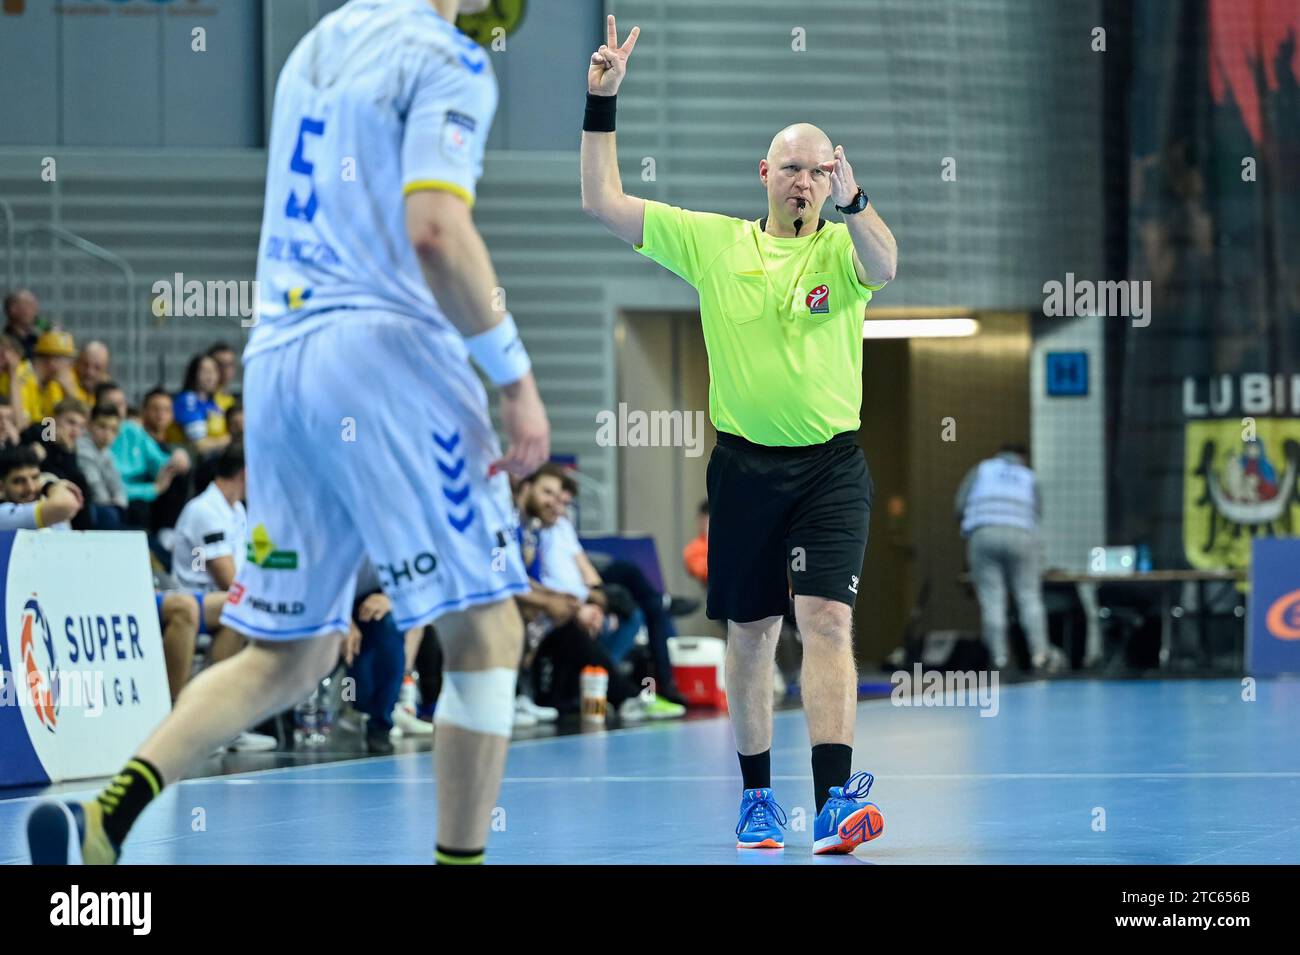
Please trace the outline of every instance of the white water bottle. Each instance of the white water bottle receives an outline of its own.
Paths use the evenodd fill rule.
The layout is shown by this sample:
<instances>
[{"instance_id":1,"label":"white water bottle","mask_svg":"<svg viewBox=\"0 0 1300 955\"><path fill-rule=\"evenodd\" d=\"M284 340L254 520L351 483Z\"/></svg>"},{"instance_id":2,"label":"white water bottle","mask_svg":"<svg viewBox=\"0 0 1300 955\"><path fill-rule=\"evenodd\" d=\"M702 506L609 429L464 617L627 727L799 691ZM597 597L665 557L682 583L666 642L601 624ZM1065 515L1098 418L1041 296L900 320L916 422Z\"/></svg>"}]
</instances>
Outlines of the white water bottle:
<instances>
[{"instance_id":1,"label":"white water bottle","mask_svg":"<svg viewBox=\"0 0 1300 955\"><path fill-rule=\"evenodd\" d=\"M601 666L587 666L582 669L580 676L581 717L585 721L604 723L606 716L609 673Z\"/></svg>"}]
</instances>

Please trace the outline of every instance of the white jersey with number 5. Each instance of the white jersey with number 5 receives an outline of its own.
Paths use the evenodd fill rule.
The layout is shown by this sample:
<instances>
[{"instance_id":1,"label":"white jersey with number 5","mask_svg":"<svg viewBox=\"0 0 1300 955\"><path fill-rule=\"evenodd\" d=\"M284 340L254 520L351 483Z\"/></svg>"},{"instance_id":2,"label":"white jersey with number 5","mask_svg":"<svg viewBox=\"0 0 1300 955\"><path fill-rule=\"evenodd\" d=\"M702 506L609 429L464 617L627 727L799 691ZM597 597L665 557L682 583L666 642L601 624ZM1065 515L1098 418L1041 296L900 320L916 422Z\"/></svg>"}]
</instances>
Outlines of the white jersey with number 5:
<instances>
[{"instance_id":1,"label":"white jersey with number 5","mask_svg":"<svg viewBox=\"0 0 1300 955\"><path fill-rule=\"evenodd\" d=\"M314 27L288 57L277 84L268 147L267 188L258 259L259 312L244 357L250 357L329 323L347 321L349 310L381 310L425 324L454 354L467 361L463 340L441 311L423 278L405 229L404 195L422 189L446 190L473 202L498 93L487 52L438 14L426 0L352 0Z\"/></svg>"}]
</instances>

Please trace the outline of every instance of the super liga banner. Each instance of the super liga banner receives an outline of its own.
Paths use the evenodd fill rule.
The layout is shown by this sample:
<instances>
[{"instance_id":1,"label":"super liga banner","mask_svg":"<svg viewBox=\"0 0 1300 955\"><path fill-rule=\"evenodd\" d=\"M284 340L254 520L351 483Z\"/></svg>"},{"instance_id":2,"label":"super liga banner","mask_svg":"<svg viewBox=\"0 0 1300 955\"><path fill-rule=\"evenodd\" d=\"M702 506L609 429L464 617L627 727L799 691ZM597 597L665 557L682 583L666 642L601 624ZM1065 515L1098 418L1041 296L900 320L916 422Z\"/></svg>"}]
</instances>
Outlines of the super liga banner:
<instances>
[{"instance_id":1,"label":"super liga banner","mask_svg":"<svg viewBox=\"0 0 1300 955\"><path fill-rule=\"evenodd\" d=\"M138 532L70 532L21 530L0 532L0 728L0 787L110 775L124 763L171 707L145 534Z\"/></svg>"}]
</instances>

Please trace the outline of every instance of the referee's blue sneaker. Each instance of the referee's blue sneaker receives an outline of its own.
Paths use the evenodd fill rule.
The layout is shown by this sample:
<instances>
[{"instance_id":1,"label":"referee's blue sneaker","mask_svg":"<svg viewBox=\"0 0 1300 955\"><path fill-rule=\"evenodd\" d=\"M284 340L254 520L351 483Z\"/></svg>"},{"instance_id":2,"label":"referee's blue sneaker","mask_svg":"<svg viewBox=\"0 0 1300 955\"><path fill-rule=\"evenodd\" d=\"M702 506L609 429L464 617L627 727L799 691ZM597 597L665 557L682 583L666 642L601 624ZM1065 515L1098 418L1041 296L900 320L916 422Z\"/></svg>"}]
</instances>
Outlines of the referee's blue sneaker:
<instances>
[{"instance_id":1,"label":"referee's blue sneaker","mask_svg":"<svg viewBox=\"0 0 1300 955\"><path fill-rule=\"evenodd\" d=\"M782 829L787 823L786 813L775 800L771 788L746 789L742 796L739 821L736 830L738 849L753 848L784 848L784 839Z\"/></svg>"},{"instance_id":2,"label":"referee's blue sneaker","mask_svg":"<svg viewBox=\"0 0 1300 955\"><path fill-rule=\"evenodd\" d=\"M873 774L861 772L852 776L843 787L830 787L828 799L814 822L813 854L845 854L853 852L857 846L880 836L884 829L883 818L878 807L873 803L865 801L874 780Z\"/></svg>"}]
</instances>

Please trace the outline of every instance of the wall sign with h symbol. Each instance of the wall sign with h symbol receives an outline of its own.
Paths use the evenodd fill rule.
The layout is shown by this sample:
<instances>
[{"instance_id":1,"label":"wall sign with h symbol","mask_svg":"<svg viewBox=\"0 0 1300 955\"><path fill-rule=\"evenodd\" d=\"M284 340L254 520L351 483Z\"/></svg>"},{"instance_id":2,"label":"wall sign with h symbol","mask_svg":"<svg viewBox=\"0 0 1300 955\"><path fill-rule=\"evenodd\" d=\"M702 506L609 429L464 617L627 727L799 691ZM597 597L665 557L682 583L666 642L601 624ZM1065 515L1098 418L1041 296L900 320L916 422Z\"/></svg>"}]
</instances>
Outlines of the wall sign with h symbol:
<instances>
[{"instance_id":1,"label":"wall sign with h symbol","mask_svg":"<svg viewBox=\"0 0 1300 955\"><path fill-rule=\"evenodd\" d=\"M1088 353L1081 352L1046 352L1046 391L1049 396L1086 396L1089 392L1088 369Z\"/></svg>"}]
</instances>

